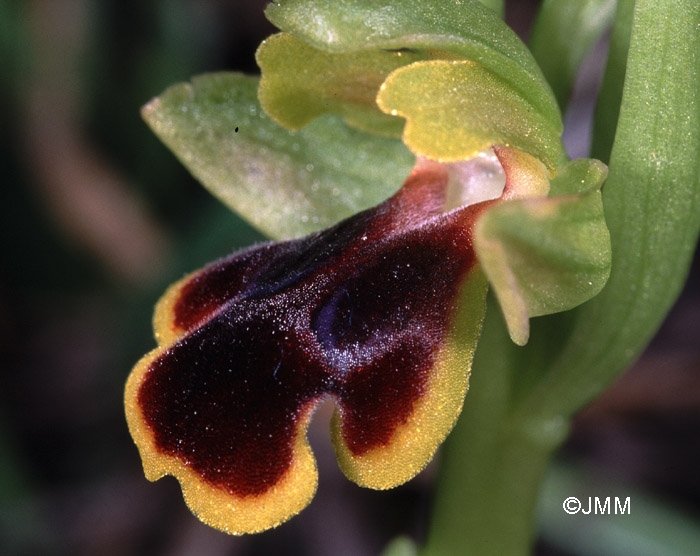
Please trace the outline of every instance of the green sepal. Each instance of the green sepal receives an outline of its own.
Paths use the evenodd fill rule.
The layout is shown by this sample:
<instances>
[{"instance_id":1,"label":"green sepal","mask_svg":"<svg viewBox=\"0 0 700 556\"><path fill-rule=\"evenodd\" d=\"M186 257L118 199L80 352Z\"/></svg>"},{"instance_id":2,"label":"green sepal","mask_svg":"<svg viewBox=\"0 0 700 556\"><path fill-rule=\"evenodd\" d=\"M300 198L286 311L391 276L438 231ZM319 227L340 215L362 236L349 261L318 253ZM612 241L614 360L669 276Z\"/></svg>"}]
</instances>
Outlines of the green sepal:
<instances>
[{"instance_id":1,"label":"green sepal","mask_svg":"<svg viewBox=\"0 0 700 556\"><path fill-rule=\"evenodd\" d=\"M339 117L330 115L318 119L301 131L291 132L277 125L262 110L257 100L258 79L234 73L217 73L195 77L192 82L175 85L147 104L142 111L143 117L156 134L211 193L271 238L277 239L301 236L326 227L361 210L376 205L394 193L411 170L415 159L400 141L367 134L349 128Z\"/></svg>"},{"instance_id":2,"label":"green sepal","mask_svg":"<svg viewBox=\"0 0 700 556\"><path fill-rule=\"evenodd\" d=\"M541 113L534 111L529 103L497 75L475 62L435 60L415 63L397 70L390 75L379 92L377 103L386 113L402 115L407 121L403 137L404 142L417 155L448 162L468 159L495 144L517 148L538 158L554 173L558 162L565 156L560 138L560 130L552 125Z\"/></svg>"},{"instance_id":3,"label":"green sepal","mask_svg":"<svg viewBox=\"0 0 700 556\"><path fill-rule=\"evenodd\" d=\"M318 111L331 108L326 99L329 89L342 92L335 102L357 105L355 94L360 90L363 105L368 107L368 85L377 83L380 73L387 72L393 63L397 67L419 60L441 59L474 61L496 76L519 96L559 135L562 129L561 117L554 97L531 54L513 31L492 11L476 0L449 2L349 0L341 3L321 4L312 0L282 0L269 5L265 14L276 26L325 54L325 58L319 54L313 60L323 59L324 68L335 63L339 69L319 79L310 77L312 87L306 87L303 105L312 108L306 110L307 121L315 117ZM301 49L291 51L286 66L279 63L285 52L271 53L269 44L264 46L259 59L265 83L283 83L299 81L299 70L303 67L316 71L305 57L309 53ZM285 91L276 84L269 91L266 84L261 91L262 98L276 97L270 107L272 116L279 121L302 121L298 100L299 89L290 88L284 101ZM381 121L377 125L382 130L387 117L377 109L364 115ZM349 61L354 57L372 62L363 70ZM365 117L362 124L364 130L371 126ZM353 74L339 70L353 66ZM272 76L271 72L284 72L278 76ZM334 79L340 79L338 84L329 83Z\"/></svg>"},{"instance_id":4,"label":"green sepal","mask_svg":"<svg viewBox=\"0 0 700 556\"><path fill-rule=\"evenodd\" d=\"M475 250L499 302L512 340L519 345L525 345L529 337L529 318L568 310L595 296L604 286L609 275L611 258L610 239L605 222L600 187L607 174L606 166L596 160L579 159L564 167L552 183L550 197L517 199L499 204L486 211L475 226Z\"/></svg>"}]
</instances>

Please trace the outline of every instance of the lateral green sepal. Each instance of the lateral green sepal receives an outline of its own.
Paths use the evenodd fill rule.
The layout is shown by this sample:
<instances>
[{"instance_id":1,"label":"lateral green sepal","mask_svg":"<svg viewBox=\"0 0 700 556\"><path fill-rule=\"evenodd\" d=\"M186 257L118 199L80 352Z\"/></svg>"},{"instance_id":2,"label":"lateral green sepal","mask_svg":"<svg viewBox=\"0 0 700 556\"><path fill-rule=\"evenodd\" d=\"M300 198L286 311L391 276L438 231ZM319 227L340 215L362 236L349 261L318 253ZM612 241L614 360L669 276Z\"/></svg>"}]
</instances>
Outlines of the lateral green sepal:
<instances>
[{"instance_id":1,"label":"lateral green sepal","mask_svg":"<svg viewBox=\"0 0 700 556\"><path fill-rule=\"evenodd\" d=\"M600 187L606 175L606 168L601 162L580 158L561 170L551 189L553 196L541 198L525 198L504 202L486 211L477 223L475 231L475 251L500 303L512 340L519 345L526 344L529 336L529 318L568 310L595 296L606 283L610 270L611 255L609 234L605 222Z\"/></svg>"},{"instance_id":2,"label":"lateral green sepal","mask_svg":"<svg viewBox=\"0 0 700 556\"><path fill-rule=\"evenodd\" d=\"M393 194L411 170L415 159L400 141L363 133L349 128L339 116L325 115L298 132L291 132L279 126L264 113L257 100L258 79L234 73L217 73L195 77L191 83L181 83L170 88L143 108L142 115L152 129L190 171L212 194L271 238L298 237L329 226L346 217L377 204Z\"/></svg>"}]
</instances>

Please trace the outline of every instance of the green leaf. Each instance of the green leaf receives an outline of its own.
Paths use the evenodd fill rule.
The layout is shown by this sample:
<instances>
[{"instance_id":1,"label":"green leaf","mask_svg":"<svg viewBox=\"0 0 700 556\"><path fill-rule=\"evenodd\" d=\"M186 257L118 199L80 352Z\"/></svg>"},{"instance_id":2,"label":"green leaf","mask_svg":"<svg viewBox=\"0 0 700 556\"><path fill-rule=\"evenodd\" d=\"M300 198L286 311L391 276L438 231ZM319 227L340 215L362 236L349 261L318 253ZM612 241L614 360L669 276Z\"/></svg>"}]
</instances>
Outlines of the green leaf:
<instances>
[{"instance_id":1,"label":"green leaf","mask_svg":"<svg viewBox=\"0 0 700 556\"><path fill-rule=\"evenodd\" d=\"M397 70L389 76L379 93L377 103L384 112L401 115L407 119L403 140L415 154L447 162L467 159L495 144L508 145L524 151L545 162L552 172L564 155L559 136L560 130L554 126L499 77L479 64L468 61L439 61L418 62Z\"/></svg>"},{"instance_id":2,"label":"green leaf","mask_svg":"<svg viewBox=\"0 0 700 556\"><path fill-rule=\"evenodd\" d=\"M542 350L547 348L546 336L569 319L567 343L556 346L549 345L551 362L545 367L546 379L532 391L520 409L522 414L546 416L570 415L602 390L635 359L658 328L683 287L700 229L700 50L700 4L693 0L638 0L635 6L624 91L608 180L603 188L606 221L610 230L613 259L610 279L599 295L567 316L551 317L537 342Z\"/></svg>"},{"instance_id":3,"label":"green leaf","mask_svg":"<svg viewBox=\"0 0 700 556\"><path fill-rule=\"evenodd\" d=\"M475 250L502 308L512 340L519 345L525 345L529 335L529 318L568 310L595 296L602 288L608 277L610 269L610 246L599 188L606 174L606 167L597 161L581 159L571 163L561 171L551 190L570 193L562 196L508 201L487 210L477 223L475 234Z\"/></svg>"},{"instance_id":4,"label":"green leaf","mask_svg":"<svg viewBox=\"0 0 700 556\"><path fill-rule=\"evenodd\" d=\"M554 128L561 131L561 117L553 95L532 56L514 32L499 18L498 14L475 0L461 0L457 2L426 2L422 0L409 0L398 2L387 0L348 0L337 3L320 3L313 0L281 0L269 5L266 11L267 17L279 28L296 36L318 50L333 54L363 53L369 51L405 51L421 59L439 58L473 60L496 75L519 95ZM370 68L357 74L358 87L362 90L366 74L374 75ZM345 83L352 83L353 76L344 76ZM263 76L267 73L266 66L262 65ZM302 59L293 64L303 64ZM275 118L284 119L278 113Z\"/></svg>"},{"instance_id":5,"label":"green leaf","mask_svg":"<svg viewBox=\"0 0 700 556\"><path fill-rule=\"evenodd\" d=\"M195 77L192 82L174 85L143 108L143 117L156 134L210 192L271 238L283 238L301 236L326 227L361 210L377 204L395 192L413 167L414 158L400 141L373 136L350 129L338 117L328 116L319 119L299 132L291 132L280 127L268 118L259 106L256 96L258 80L241 74L219 73Z\"/></svg>"},{"instance_id":6,"label":"green leaf","mask_svg":"<svg viewBox=\"0 0 700 556\"><path fill-rule=\"evenodd\" d=\"M611 24L617 0L544 0L541 7L533 29L529 45L534 56L553 90L562 109L566 106L578 68L589 50Z\"/></svg>"}]
</instances>

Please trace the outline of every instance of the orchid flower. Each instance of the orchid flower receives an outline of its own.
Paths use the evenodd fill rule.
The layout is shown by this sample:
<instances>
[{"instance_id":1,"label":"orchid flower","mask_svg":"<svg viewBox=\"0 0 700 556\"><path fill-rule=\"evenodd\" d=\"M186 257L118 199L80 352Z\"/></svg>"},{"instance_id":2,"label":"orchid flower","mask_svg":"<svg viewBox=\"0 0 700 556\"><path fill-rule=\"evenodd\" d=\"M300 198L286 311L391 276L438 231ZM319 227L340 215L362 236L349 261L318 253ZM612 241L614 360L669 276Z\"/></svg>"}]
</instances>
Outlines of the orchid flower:
<instances>
[{"instance_id":1,"label":"orchid flower","mask_svg":"<svg viewBox=\"0 0 700 556\"><path fill-rule=\"evenodd\" d=\"M530 318L571 309L598 294L609 276L611 254L600 189L608 170L600 161L585 159L568 162L561 143L561 117L554 97L528 50L495 14L474 0L426 6L423 2L347 1L342 12L310 0L293 0L271 4L265 13L283 31L267 39L257 52L262 79L235 74L212 74L172 88L146 106L143 113L150 126L213 193L277 241L254 246L213 263L171 285L155 309L154 326L158 346L137 363L126 385L126 410L130 431L140 451L147 479L173 475L180 481L187 504L202 521L231 535L262 531L286 521L311 502L318 473L305 433L316 406L330 397L337 407L330 427L339 465L350 479L367 488L388 489L410 480L426 466L459 417L468 388L472 361L481 330L489 286L494 292L513 343L527 344Z\"/></svg>"}]
</instances>

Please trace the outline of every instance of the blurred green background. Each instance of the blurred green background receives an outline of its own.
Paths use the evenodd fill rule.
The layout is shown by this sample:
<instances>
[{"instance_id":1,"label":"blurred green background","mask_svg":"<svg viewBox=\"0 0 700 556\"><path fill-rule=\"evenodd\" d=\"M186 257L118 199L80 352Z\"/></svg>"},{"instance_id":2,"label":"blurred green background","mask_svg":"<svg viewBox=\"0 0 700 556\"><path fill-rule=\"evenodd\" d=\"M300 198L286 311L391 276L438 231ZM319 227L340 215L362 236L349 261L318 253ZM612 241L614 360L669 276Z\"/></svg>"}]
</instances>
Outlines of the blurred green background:
<instances>
[{"instance_id":1,"label":"blurred green background","mask_svg":"<svg viewBox=\"0 0 700 556\"><path fill-rule=\"evenodd\" d=\"M170 85L206 71L235 70L257 73L253 54L260 40L274 31L261 12L268 0L98 0L0 0L0 176L0 216L0 555L182 555L325 554L361 556L375 554L398 533L421 539L426 531L435 465L406 486L383 494L357 488L340 475L329 447L325 409L309 431L320 466L320 491L310 507L281 528L256 537L232 538L207 528L190 515L172 478L150 484L143 476L138 455L127 432L122 406L122 386L134 362L154 345L150 321L153 305L168 284L203 264L263 238L204 191L139 119L139 107ZM543 556L587 554L595 550L565 528L590 528L592 522L562 522L560 494L577 485L614 485L589 492L593 496L644 494L651 510L669 519L654 519L643 529L661 538L700 515L700 273L697 258L685 292L644 357L606 394L578 417L572 434L548 483L541 509L542 536L536 552ZM603 57L598 52L591 70L579 83L580 111L570 113L570 149L585 149L586 101L594 91ZM524 34L538 2L511 2L506 16ZM624 520L605 522L626 538ZM623 542L613 554L639 554Z\"/></svg>"}]
</instances>

